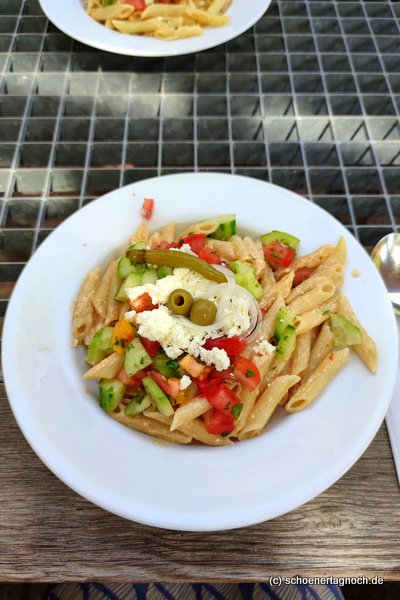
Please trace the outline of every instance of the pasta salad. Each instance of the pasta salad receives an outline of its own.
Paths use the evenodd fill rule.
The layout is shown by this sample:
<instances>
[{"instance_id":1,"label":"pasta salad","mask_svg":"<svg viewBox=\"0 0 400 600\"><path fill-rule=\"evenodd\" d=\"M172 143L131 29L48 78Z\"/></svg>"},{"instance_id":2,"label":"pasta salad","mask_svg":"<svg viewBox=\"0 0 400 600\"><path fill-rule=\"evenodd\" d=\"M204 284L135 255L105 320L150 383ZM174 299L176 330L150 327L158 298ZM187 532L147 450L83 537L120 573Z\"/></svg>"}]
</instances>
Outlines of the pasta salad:
<instances>
[{"instance_id":1,"label":"pasta salad","mask_svg":"<svg viewBox=\"0 0 400 600\"><path fill-rule=\"evenodd\" d=\"M168 41L202 35L205 27L219 27L229 23L229 18L225 13L232 0L85 0L86 11L93 19L111 29L127 34L145 35Z\"/></svg>"},{"instance_id":2,"label":"pasta salad","mask_svg":"<svg viewBox=\"0 0 400 600\"><path fill-rule=\"evenodd\" d=\"M111 261L104 272L97 268L87 275L74 305L73 318L74 345L87 346L86 361L90 366L83 378L99 380L99 404L115 420L133 429L179 444L199 443L220 446L253 437L263 432L276 409L295 414L312 403L346 363L352 348L372 373L377 370L377 353L375 343L360 323L345 295L340 290L344 276L347 246L343 237L335 245L327 244L306 255L299 255L300 240L291 233L273 230L255 238L238 235L235 214L218 216L192 225L178 233L176 223L169 223L159 231L150 233L144 221L133 236L125 253ZM147 219L151 217L154 201L146 198L141 213Z\"/></svg>"}]
</instances>

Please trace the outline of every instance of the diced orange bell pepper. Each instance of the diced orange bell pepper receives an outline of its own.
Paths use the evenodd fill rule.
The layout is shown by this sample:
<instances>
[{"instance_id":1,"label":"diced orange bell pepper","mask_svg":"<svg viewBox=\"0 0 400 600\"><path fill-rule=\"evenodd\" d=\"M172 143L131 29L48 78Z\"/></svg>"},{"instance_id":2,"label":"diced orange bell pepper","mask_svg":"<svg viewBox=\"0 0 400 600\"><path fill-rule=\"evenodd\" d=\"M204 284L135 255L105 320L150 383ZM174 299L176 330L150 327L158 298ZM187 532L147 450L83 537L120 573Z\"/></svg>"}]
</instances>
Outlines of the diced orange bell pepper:
<instances>
[{"instance_id":1,"label":"diced orange bell pepper","mask_svg":"<svg viewBox=\"0 0 400 600\"><path fill-rule=\"evenodd\" d=\"M122 356L131 340L135 337L136 333L135 329L131 323L121 316L119 320L116 324L114 329L113 344L113 348L116 353Z\"/></svg>"},{"instance_id":2,"label":"diced orange bell pepper","mask_svg":"<svg viewBox=\"0 0 400 600\"><path fill-rule=\"evenodd\" d=\"M195 378L201 378L207 367L199 362L194 358L188 354L178 361L181 368L191 376Z\"/></svg>"}]
</instances>

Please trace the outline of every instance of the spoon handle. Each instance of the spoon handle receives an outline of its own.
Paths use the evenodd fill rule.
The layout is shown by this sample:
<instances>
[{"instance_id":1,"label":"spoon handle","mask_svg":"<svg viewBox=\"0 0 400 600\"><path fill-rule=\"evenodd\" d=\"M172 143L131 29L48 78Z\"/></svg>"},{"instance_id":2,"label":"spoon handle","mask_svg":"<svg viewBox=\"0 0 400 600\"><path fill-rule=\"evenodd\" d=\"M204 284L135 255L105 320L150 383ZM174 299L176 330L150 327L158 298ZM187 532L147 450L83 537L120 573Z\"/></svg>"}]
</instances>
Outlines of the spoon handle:
<instances>
[{"instance_id":1,"label":"spoon handle","mask_svg":"<svg viewBox=\"0 0 400 600\"><path fill-rule=\"evenodd\" d=\"M386 415L386 424L389 436L393 456L397 472L398 479L400 484L400 366L399 368L398 375L391 403L390 403L388 411ZM400 318L396 318L397 325L399 333L399 340L400 338Z\"/></svg>"}]
</instances>

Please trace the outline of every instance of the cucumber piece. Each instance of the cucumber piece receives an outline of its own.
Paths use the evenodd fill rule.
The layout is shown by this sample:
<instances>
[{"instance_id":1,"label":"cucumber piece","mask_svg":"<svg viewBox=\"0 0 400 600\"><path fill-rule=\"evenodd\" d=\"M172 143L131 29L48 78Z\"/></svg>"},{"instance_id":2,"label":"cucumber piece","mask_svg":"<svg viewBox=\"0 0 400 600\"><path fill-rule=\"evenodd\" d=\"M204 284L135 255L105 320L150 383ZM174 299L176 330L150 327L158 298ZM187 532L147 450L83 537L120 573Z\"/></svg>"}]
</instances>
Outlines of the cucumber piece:
<instances>
[{"instance_id":1,"label":"cucumber piece","mask_svg":"<svg viewBox=\"0 0 400 600\"><path fill-rule=\"evenodd\" d=\"M143 241L141 241L134 244L129 247L128 251L132 250L143 249L148 249L148 248L147 244Z\"/></svg>"},{"instance_id":2,"label":"cucumber piece","mask_svg":"<svg viewBox=\"0 0 400 600\"><path fill-rule=\"evenodd\" d=\"M296 249L300 243L300 239L286 232L278 231L279 230L274 230L259 237L262 245L267 245L273 242L278 242L287 246L291 248Z\"/></svg>"},{"instance_id":3,"label":"cucumber piece","mask_svg":"<svg viewBox=\"0 0 400 600\"><path fill-rule=\"evenodd\" d=\"M164 266L159 266L157 269L157 274L159 279L163 278L172 274L173 274L173 268L166 265Z\"/></svg>"},{"instance_id":4,"label":"cucumber piece","mask_svg":"<svg viewBox=\"0 0 400 600\"><path fill-rule=\"evenodd\" d=\"M158 277L157 270L153 268L150 268L143 273L142 278L142 285L149 284L155 284L158 279Z\"/></svg>"},{"instance_id":5,"label":"cucumber piece","mask_svg":"<svg viewBox=\"0 0 400 600\"><path fill-rule=\"evenodd\" d=\"M253 268L248 264L243 261L237 260L230 263L229 267L235 275L236 284L240 285L249 291L254 297L258 302L263 296L263 290L256 277Z\"/></svg>"},{"instance_id":6,"label":"cucumber piece","mask_svg":"<svg viewBox=\"0 0 400 600\"><path fill-rule=\"evenodd\" d=\"M99 383L99 394L100 406L107 412L111 412L115 410L123 398L125 391L126 387L122 381L114 378L115 379L101 379Z\"/></svg>"},{"instance_id":7,"label":"cucumber piece","mask_svg":"<svg viewBox=\"0 0 400 600\"><path fill-rule=\"evenodd\" d=\"M221 215L212 219L216 225L216 229L207 236L214 239L223 240L227 240L232 236L236 234L236 216L233 214L228 214L224 215Z\"/></svg>"},{"instance_id":8,"label":"cucumber piece","mask_svg":"<svg viewBox=\"0 0 400 600\"><path fill-rule=\"evenodd\" d=\"M129 377L152 364L152 359L145 349L139 338L135 337L130 343L127 348L124 358L124 368L127 375Z\"/></svg>"},{"instance_id":9,"label":"cucumber piece","mask_svg":"<svg viewBox=\"0 0 400 600\"><path fill-rule=\"evenodd\" d=\"M174 412L173 408L167 396L163 392L159 386L149 377L145 377L142 381L144 387L146 391L150 396L155 404L158 411L165 416L172 416Z\"/></svg>"},{"instance_id":10,"label":"cucumber piece","mask_svg":"<svg viewBox=\"0 0 400 600\"><path fill-rule=\"evenodd\" d=\"M291 310L286 307L281 307L278 311L275 321L274 337L278 341L280 340L285 330L288 325L294 326L295 319L295 315Z\"/></svg>"},{"instance_id":11,"label":"cucumber piece","mask_svg":"<svg viewBox=\"0 0 400 600\"><path fill-rule=\"evenodd\" d=\"M342 315L336 314L332 314L330 317L331 326L333 334L333 339L335 347L345 347L362 343L362 334L359 328Z\"/></svg>"},{"instance_id":12,"label":"cucumber piece","mask_svg":"<svg viewBox=\"0 0 400 600\"><path fill-rule=\"evenodd\" d=\"M120 286L117 293L114 297L114 299L120 302L124 302L128 300L126 289L129 288L138 286L142 285L142 275L136 272L132 272L126 277Z\"/></svg>"},{"instance_id":13,"label":"cucumber piece","mask_svg":"<svg viewBox=\"0 0 400 600\"><path fill-rule=\"evenodd\" d=\"M291 325L287 325L283 332L276 348L276 357L280 360L287 360L291 355L295 348L296 342L296 327Z\"/></svg>"},{"instance_id":14,"label":"cucumber piece","mask_svg":"<svg viewBox=\"0 0 400 600\"><path fill-rule=\"evenodd\" d=\"M117 269L117 274L119 279L123 280L129 275L134 272L138 272L138 264L140 264L130 260L125 254L119 259ZM140 272L144 271L141 267Z\"/></svg>"},{"instance_id":15,"label":"cucumber piece","mask_svg":"<svg viewBox=\"0 0 400 600\"><path fill-rule=\"evenodd\" d=\"M182 371L177 360L170 359L164 352L158 352L153 358L153 364L154 368L168 378L172 377L176 377L180 375Z\"/></svg>"},{"instance_id":16,"label":"cucumber piece","mask_svg":"<svg viewBox=\"0 0 400 600\"><path fill-rule=\"evenodd\" d=\"M102 361L105 357L113 352L113 341L114 327L103 327L95 333L88 347L86 360L92 366Z\"/></svg>"},{"instance_id":17,"label":"cucumber piece","mask_svg":"<svg viewBox=\"0 0 400 600\"><path fill-rule=\"evenodd\" d=\"M150 407L152 403L151 398L148 394L139 394L125 407L124 413L128 416L133 417L141 413L145 410Z\"/></svg>"}]
</instances>

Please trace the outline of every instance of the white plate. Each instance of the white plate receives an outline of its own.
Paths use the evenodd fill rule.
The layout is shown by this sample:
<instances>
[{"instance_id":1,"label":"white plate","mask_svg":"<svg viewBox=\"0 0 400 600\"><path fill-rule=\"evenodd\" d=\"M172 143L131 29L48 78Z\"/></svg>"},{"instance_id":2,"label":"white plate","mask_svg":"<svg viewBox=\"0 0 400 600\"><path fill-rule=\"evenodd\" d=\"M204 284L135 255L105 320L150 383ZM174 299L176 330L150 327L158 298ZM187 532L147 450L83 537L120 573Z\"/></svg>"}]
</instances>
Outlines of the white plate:
<instances>
[{"instance_id":1,"label":"white plate","mask_svg":"<svg viewBox=\"0 0 400 600\"><path fill-rule=\"evenodd\" d=\"M271 0L253 0L249 2L244 0L233 0L231 5L227 12L230 17L230 23L225 26L205 29L203 35L174 41L164 41L149 37L133 35L126 35L109 29L99 24L86 14L82 0L69 0L67 10L64 3L57 0L39 0L42 10L53 24L69 36L87 45L118 54L149 57L172 56L198 52L217 46L238 36L254 25L262 16L270 5Z\"/></svg>"},{"instance_id":2,"label":"white plate","mask_svg":"<svg viewBox=\"0 0 400 600\"><path fill-rule=\"evenodd\" d=\"M339 223L317 206L282 188L256 180L232 175L199 173L167 176L143 181L109 193L71 216L43 242L19 277L4 321L3 360L6 388L11 405L20 427L31 446L47 466L70 487L99 506L129 519L160 527L182 530L215 530L239 527L270 519L293 509L325 490L349 469L369 445L384 418L393 390L397 368L397 333L393 312L384 286L373 264L363 249ZM376 375L370 374L355 354L338 377L312 406L299 414L276 416L263 434L255 439L220 448L169 445L128 429L114 421L101 410L98 404L95 383L89 394L81 377L84 370L83 352L71 348L71 304L87 271L120 253L139 221L139 211L144 197L155 197L156 207L151 225L155 230L172 219L188 223L220 213L236 212L239 230L257 235L272 229L286 230L301 238L301 252L306 253L325 243L335 243L340 235L346 236L349 252L345 289L360 319L377 342L379 353L379 369ZM362 272L356 279L349 273L355 267Z\"/></svg>"}]
</instances>

